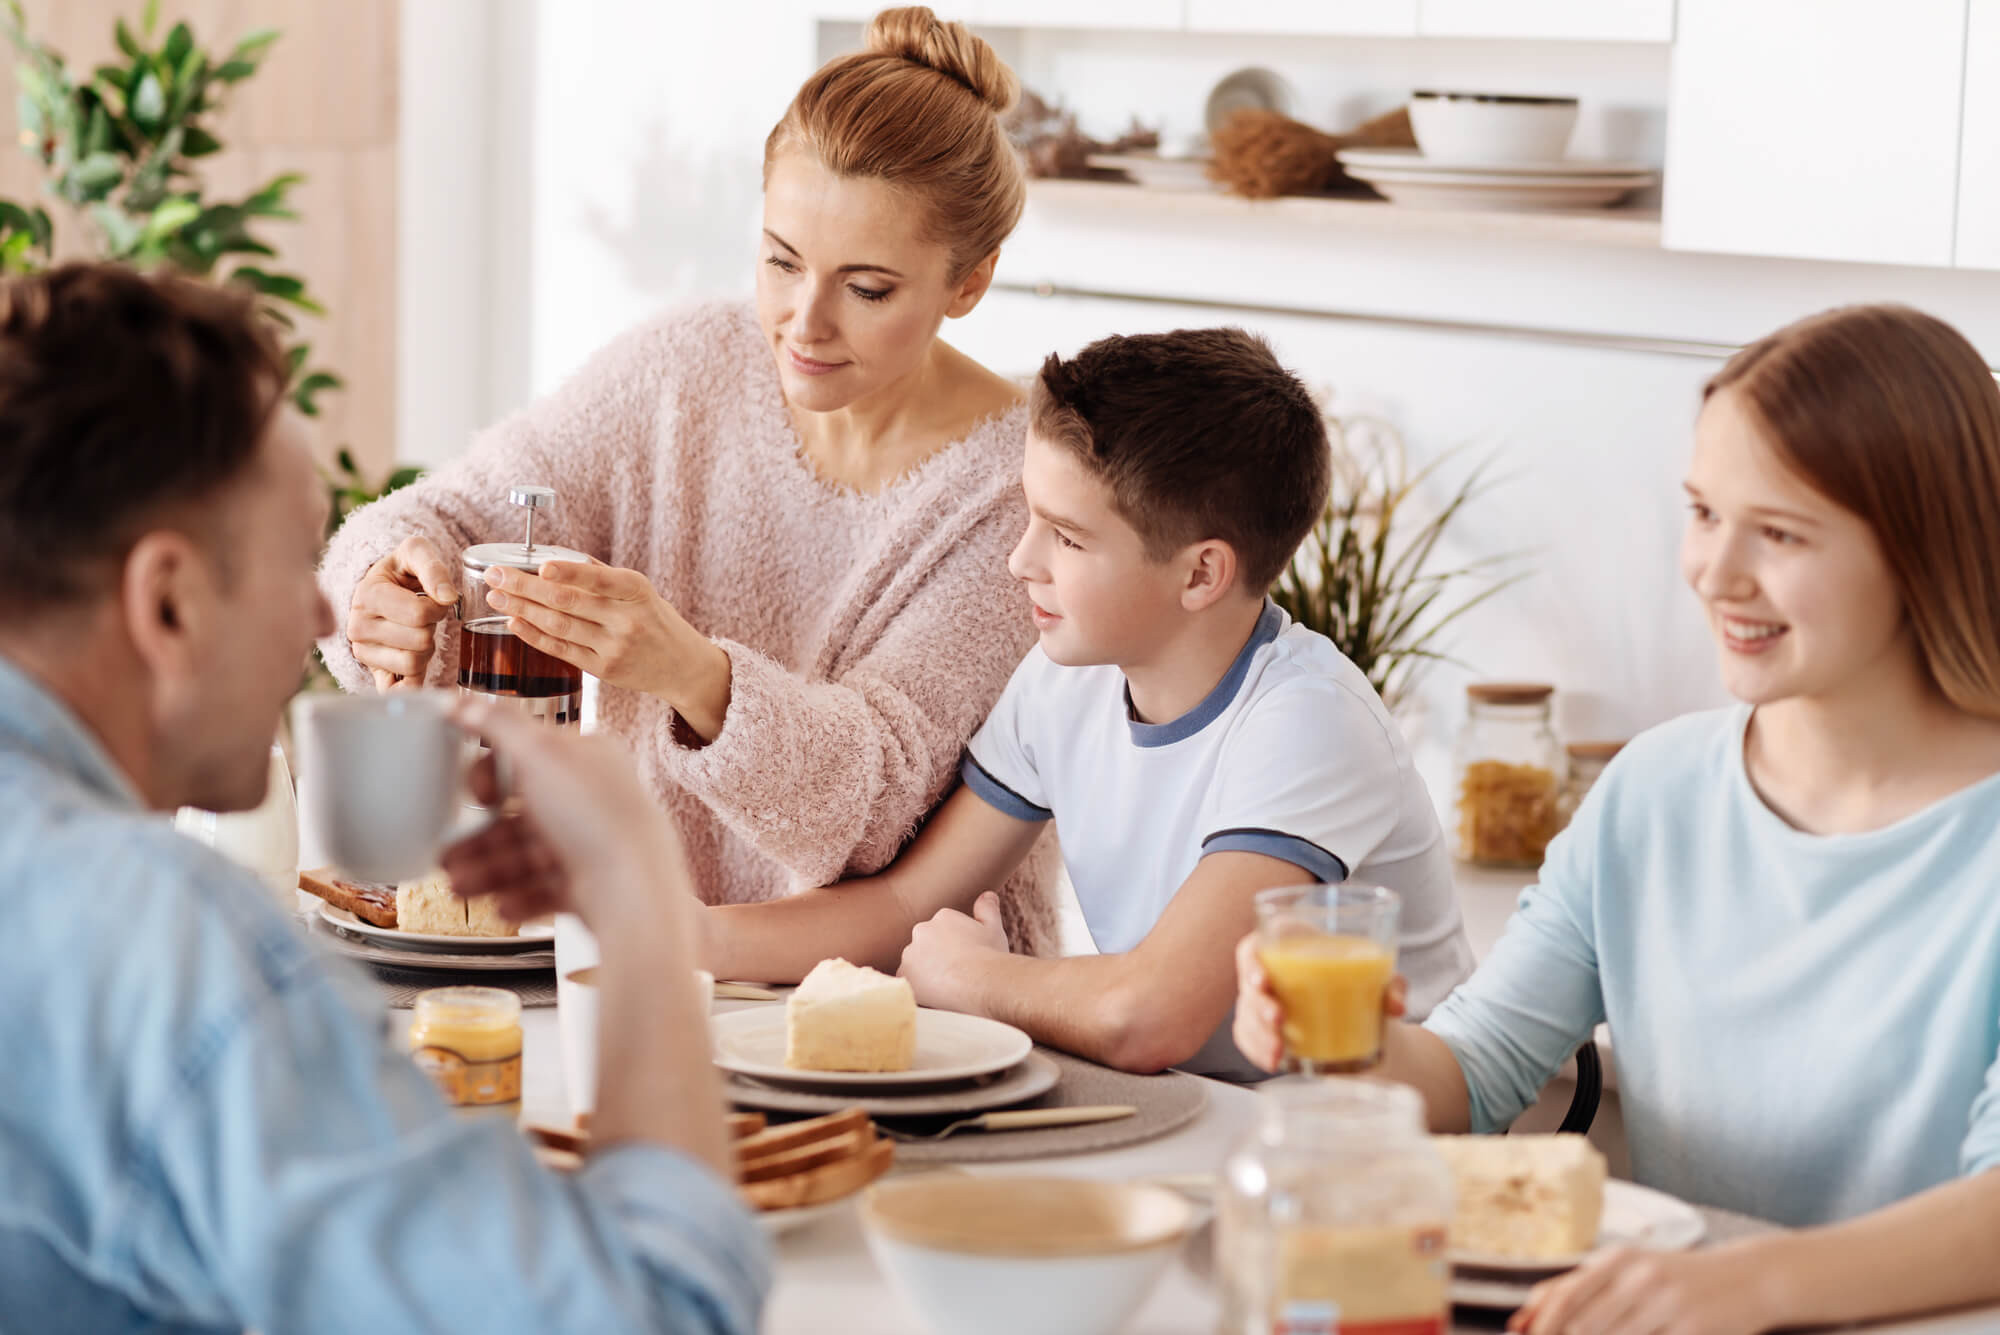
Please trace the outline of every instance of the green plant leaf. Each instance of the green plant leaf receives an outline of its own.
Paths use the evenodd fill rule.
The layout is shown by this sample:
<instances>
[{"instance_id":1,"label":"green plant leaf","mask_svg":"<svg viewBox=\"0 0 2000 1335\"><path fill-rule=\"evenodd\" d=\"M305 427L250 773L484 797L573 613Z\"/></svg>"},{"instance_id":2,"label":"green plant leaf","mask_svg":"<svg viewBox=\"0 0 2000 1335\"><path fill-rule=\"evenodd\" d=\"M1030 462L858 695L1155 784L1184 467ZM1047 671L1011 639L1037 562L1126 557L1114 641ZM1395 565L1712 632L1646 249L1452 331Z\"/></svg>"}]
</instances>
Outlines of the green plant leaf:
<instances>
[{"instance_id":1,"label":"green plant leaf","mask_svg":"<svg viewBox=\"0 0 2000 1335\"><path fill-rule=\"evenodd\" d=\"M258 67L255 62L241 59L230 59L215 70L215 77L223 82L232 83L240 82L254 74Z\"/></svg>"},{"instance_id":2,"label":"green plant leaf","mask_svg":"<svg viewBox=\"0 0 2000 1335\"><path fill-rule=\"evenodd\" d=\"M192 32L186 22L178 22L169 34L163 52L166 64L177 69L195 44Z\"/></svg>"},{"instance_id":3,"label":"green plant leaf","mask_svg":"<svg viewBox=\"0 0 2000 1335\"><path fill-rule=\"evenodd\" d=\"M144 60L146 53L133 35L123 19L119 18L114 23L114 36L119 49L129 58L135 62Z\"/></svg>"},{"instance_id":4,"label":"green plant leaf","mask_svg":"<svg viewBox=\"0 0 2000 1335\"><path fill-rule=\"evenodd\" d=\"M243 202L240 207L245 215L285 219L291 219L297 216L287 205L287 197L291 188L306 181L306 177L300 173L285 173L273 179Z\"/></svg>"},{"instance_id":5,"label":"green plant leaf","mask_svg":"<svg viewBox=\"0 0 2000 1335\"><path fill-rule=\"evenodd\" d=\"M156 30L159 14L159 0L147 0L142 13L142 32L149 38Z\"/></svg>"},{"instance_id":6,"label":"green plant leaf","mask_svg":"<svg viewBox=\"0 0 2000 1335\"><path fill-rule=\"evenodd\" d=\"M131 113L140 126L149 128L158 126L165 113L165 96L160 80L154 72L148 70L140 79L132 96L130 104Z\"/></svg>"},{"instance_id":7,"label":"green plant leaf","mask_svg":"<svg viewBox=\"0 0 2000 1335\"><path fill-rule=\"evenodd\" d=\"M90 154L68 172L67 178L74 202L87 203L102 199L124 178L125 170L122 160L108 151Z\"/></svg>"},{"instance_id":8,"label":"green plant leaf","mask_svg":"<svg viewBox=\"0 0 2000 1335\"><path fill-rule=\"evenodd\" d=\"M409 485L421 479L425 474L425 469L417 466L406 466L393 471L385 483L380 494L385 495Z\"/></svg>"},{"instance_id":9,"label":"green plant leaf","mask_svg":"<svg viewBox=\"0 0 2000 1335\"><path fill-rule=\"evenodd\" d=\"M200 217L202 210L198 200L186 197L168 198L157 206L145 223L144 231L148 241L163 242Z\"/></svg>"},{"instance_id":10,"label":"green plant leaf","mask_svg":"<svg viewBox=\"0 0 2000 1335\"><path fill-rule=\"evenodd\" d=\"M231 52L231 58L239 60L258 60L267 52L269 47L282 36L282 30L275 28L263 28L254 30L239 40Z\"/></svg>"},{"instance_id":11,"label":"green plant leaf","mask_svg":"<svg viewBox=\"0 0 2000 1335\"><path fill-rule=\"evenodd\" d=\"M197 126L190 126L185 129L183 144L183 154L191 158L210 155L220 150L223 146L214 136Z\"/></svg>"}]
</instances>

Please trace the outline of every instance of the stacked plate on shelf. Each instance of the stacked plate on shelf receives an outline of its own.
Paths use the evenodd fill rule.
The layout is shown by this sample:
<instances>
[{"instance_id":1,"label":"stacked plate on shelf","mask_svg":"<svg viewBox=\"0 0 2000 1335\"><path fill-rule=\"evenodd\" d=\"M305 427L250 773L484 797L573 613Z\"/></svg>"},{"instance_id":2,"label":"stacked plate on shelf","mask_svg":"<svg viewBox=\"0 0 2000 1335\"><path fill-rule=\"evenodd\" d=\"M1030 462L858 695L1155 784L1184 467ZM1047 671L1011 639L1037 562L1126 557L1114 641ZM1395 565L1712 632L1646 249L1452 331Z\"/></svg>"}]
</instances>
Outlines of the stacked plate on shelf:
<instances>
[{"instance_id":1,"label":"stacked plate on shelf","mask_svg":"<svg viewBox=\"0 0 2000 1335\"><path fill-rule=\"evenodd\" d=\"M338 952L373 963L416 970L503 972L554 971L554 923L546 921L524 923L514 937L463 936L413 932L369 923L345 909L315 901L315 930Z\"/></svg>"},{"instance_id":2,"label":"stacked plate on shelf","mask_svg":"<svg viewBox=\"0 0 2000 1335\"><path fill-rule=\"evenodd\" d=\"M1345 171L1397 204L1421 208L1556 211L1610 206L1657 182L1658 172L1644 163L1577 159L1496 163L1459 162L1427 156L1417 149L1350 149L1340 150L1338 157Z\"/></svg>"}]
</instances>

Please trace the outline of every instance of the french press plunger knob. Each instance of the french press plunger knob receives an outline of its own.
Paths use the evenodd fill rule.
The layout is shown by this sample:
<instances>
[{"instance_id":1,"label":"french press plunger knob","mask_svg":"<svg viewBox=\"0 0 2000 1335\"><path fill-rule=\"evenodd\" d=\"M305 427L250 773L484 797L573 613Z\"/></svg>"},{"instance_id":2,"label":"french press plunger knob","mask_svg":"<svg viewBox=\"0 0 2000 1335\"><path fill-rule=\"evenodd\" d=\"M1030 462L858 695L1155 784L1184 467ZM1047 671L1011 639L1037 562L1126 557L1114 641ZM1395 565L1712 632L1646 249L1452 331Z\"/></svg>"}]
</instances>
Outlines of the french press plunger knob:
<instances>
[{"instance_id":1,"label":"french press plunger knob","mask_svg":"<svg viewBox=\"0 0 2000 1335\"><path fill-rule=\"evenodd\" d=\"M509 502L527 510L524 551L531 554L533 550L533 525L536 511L554 506L556 492L550 487L527 485L514 485L509 492Z\"/></svg>"}]
</instances>

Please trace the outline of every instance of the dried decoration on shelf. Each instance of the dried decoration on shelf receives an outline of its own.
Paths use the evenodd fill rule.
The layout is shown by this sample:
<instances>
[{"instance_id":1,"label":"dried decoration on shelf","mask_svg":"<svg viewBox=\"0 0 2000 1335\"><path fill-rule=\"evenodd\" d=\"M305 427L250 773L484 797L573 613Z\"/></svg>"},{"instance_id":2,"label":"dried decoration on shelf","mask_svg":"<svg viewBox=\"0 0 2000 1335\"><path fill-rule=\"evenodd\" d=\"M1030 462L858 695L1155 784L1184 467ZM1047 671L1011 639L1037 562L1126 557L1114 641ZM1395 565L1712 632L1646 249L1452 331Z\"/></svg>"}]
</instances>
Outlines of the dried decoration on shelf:
<instances>
[{"instance_id":1,"label":"dried decoration on shelf","mask_svg":"<svg viewBox=\"0 0 2000 1335\"><path fill-rule=\"evenodd\" d=\"M1212 137L1213 159L1209 168L1210 178L1226 185L1232 192L1250 198L1270 198L1290 194L1317 194L1350 182L1335 157L1340 149L1355 147L1416 147L1406 107L1378 116L1345 133L1329 134L1271 110L1247 108L1236 111Z\"/></svg>"},{"instance_id":2,"label":"dried decoration on shelf","mask_svg":"<svg viewBox=\"0 0 2000 1335\"><path fill-rule=\"evenodd\" d=\"M1031 176L1088 179L1124 179L1121 172L1092 168L1087 161L1092 154L1117 154L1158 148L1158 132L1141 125L1135 117L1129 129L1112 142L1098 141L1080 132L1075 113L1064 109L1059 101L1052 105L1030 90L1023 90L1020 101L1003 119L1003 128L1022 157Z\"/></svg>"}]
</instances>

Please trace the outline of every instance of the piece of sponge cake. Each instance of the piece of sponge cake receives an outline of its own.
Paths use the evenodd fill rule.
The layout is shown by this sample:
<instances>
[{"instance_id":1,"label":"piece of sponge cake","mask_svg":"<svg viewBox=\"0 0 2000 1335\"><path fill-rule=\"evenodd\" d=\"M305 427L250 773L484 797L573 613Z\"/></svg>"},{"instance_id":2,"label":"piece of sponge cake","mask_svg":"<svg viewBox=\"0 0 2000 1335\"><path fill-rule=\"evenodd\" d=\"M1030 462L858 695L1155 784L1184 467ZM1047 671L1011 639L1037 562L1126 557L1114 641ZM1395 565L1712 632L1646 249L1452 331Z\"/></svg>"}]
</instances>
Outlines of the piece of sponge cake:
<instances>
[{"instance_id":1,"label":"piece of sponge cake","mask_svg":"<svg viewBox=\"0 0 2000 1335\"><path fill-rule=\"evenodd\" d=\"M914 1060L916 1037L916 1003L910 982L837 958L820 961L787 1000L786 1067L803 1070L885 1072L909 1070Z\"/></svg>"},{"instance_id":2,"label":"piece of sponge cake","mask_svg":"<svg viewBox=\"0 0 2000 1335\"><path fill-rule=\"evenodd\" d=\"M1561 1258L1589 1252L1596 1246L1601 1220L1606 1172L1605 1157L1581 1135L1435 1136L1432 1141L1453 1172L1458 1200L1450 1230L1450 1245L1455 1250L1530 1260Z\"/></svg>"},{"instance_id":3,"label":"piece of sponge cake","mask_svg":"<svg viewBox=\"0 0 2000 1335\"><path fill-rule=\"evenodd\" d=\"M502 919L496 911L492 896L485 896L472 900L461 899L452 892L449 877L440 870L420 879L399 884L396 891L396 925L399 930L431 934L484 937L509 937L518 935L517 926Z\"/></svg>"}]
</instances>

